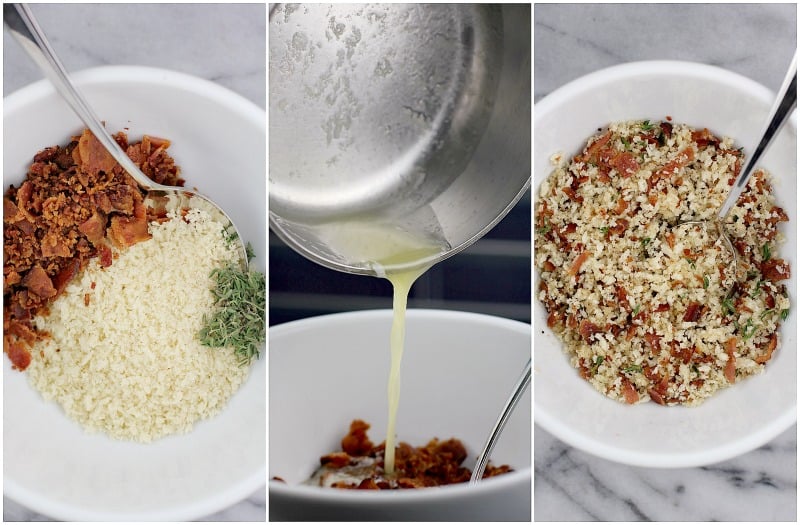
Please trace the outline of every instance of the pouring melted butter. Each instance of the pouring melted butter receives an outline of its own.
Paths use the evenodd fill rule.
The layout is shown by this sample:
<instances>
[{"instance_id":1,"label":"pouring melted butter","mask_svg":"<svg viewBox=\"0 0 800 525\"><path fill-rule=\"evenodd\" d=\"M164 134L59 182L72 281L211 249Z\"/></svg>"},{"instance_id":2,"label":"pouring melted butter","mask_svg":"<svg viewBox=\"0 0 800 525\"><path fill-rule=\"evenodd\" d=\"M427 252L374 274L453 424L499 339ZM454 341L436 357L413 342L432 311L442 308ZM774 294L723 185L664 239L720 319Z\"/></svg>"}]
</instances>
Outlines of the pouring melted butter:
<instances>
[{"instance_id":1,"label":"pouring melted butter","mask_svg":"<svg viewBox=\"0 0 800 525\"><path fill-rule=\"evenodd\" d=\"M397 228L377 223L350 221L325 224L318 227L316 235L351 265L366 267L372 269L376 275L387 279L393 285L393 318L390 339L391 363L387 391L388 399L388 420L385 450L384 471L387 476L393 475L395 468L396 422L400 393L400 370L404 344L407 300L412 284L434 264L436 256L449 249L449 245L444 240L431 237L422 237Z\"/></svg>"}]
</instances>

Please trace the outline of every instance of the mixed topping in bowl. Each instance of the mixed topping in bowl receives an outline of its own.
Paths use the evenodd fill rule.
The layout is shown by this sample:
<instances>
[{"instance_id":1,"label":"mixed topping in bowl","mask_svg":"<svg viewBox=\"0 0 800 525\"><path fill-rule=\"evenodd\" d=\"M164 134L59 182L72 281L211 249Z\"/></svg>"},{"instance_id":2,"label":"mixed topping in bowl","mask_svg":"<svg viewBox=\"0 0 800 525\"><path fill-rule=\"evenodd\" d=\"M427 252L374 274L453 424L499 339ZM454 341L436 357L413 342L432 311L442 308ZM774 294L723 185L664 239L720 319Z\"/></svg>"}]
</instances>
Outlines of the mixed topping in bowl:
<instances>
[{"instance_id":1,"label":"mixed topping in bowl","mask_svg":"<svg viewBox=\"0 0 800 525\"><path fill-rule=\"evenodd\" d=\"M422 447L414 447L402 441L397 448L395 470L393 475L385 474L383 468L385 443L375 446L367 436L368 424L360 420L354 420L347 435L341 440L342 451L330 453L320 458L321 466L306 483L310 485L348 489L363 489L380 490L431 487L466 482L470 479L471 471L462 465L467 456L466 450L461 441L453 438L442 441L434 438ZM484 474L484 478L502 474L513 470L507 465L496 467L488 465Z\"/></svg>"},{"instance_id":2,"label":"mixed topping in bowl","mask_svg":"<svg viewBox=\"0 0 800 525\"><path fill-rule=\"evenodd\" d=\"M554 155L555 170L541 185L535 211L535 262L540 278L537 295L548 311L547 325L556 332L580 375L607 396L630 404L651 400L664 405L697 405L720 389L761 371L779 346L779 326L789 313L789 299L784 281L790 277L789 263L777 254L782 238L777 226L789 217L775 202L767 172L758 169L723 224L737 253L737 262L713 230L687 221L712 221L742 167L743 153L729 138L719 139L708 130L670 123L665 122L635 121L613 124L590 139L583 151L568 163Z\"/></svg>"}]
</instances>

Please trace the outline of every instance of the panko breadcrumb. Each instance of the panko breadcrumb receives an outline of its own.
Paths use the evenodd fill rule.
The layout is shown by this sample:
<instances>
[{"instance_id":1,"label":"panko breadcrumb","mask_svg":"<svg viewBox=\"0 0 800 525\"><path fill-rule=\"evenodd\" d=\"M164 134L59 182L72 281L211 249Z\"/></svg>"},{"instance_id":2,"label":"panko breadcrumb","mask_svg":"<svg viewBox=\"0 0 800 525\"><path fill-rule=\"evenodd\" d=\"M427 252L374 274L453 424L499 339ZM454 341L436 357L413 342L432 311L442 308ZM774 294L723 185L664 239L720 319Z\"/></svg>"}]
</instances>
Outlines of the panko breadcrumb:
<instances>
[{"instance_id":1,"label":"panko breadcrumb","mask_svg":"<svg viewBox=\"0 0 800 525\"><path fill-rule=\"evenodd\" d=\"M737 252L738 265L734 268L732 255L712 229L683 222L714 219L741 168L744 156L730 138L718 139L711 132L669 122L632 121L613 124L590 139L583 151L568 163L562 161L540 187L535 209L535 262L540 278L537 295L548 312L547 324L559 336L574 368L599 391L614 399L631 404L651 400L664 405L698 405L720 389L762 371L779 345L778 327L789 313L789 300L784 280L790 277L789 263L778 256L779 224L789 218L775 203L768 174L758 169L726 219L725 227Z\"/></svg>"},{"instance_id":2,"label":"panko breadcrumb","mask_svg":"<svg viewBox=\"0 0 800 525\"><path fill-rule=\"evenodd\" d=\"M247 377L249 367L241 367L233 349L203 347L196 336L203 324L203 316L214 308L212 270L236 260L236 253L226 240L224 226L204 211L192 209L185 213L171 212L166 220L150 222L149 229L152 238L119 251L112 264L105 268L94 258L49 307L49 315L38 315L34 320L37 329L50 334L35 343L27 376L32 385L48 400L55 400L69 416L91 431L102 431L115 438L146 442L171 434L188 432L198 420L211 417L221 410Z\"/></svg>"}]
</instances>

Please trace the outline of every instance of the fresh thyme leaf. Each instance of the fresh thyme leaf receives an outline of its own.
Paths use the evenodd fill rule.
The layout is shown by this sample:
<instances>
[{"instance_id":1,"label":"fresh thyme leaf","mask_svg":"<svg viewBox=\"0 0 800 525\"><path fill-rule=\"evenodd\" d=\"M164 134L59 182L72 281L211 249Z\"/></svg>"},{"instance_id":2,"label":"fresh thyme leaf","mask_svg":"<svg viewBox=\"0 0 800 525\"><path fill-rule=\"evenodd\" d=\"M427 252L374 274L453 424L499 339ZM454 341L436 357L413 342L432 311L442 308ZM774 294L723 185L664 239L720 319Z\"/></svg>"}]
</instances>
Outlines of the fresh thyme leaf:
<instances>
[{"instance_id":1,"label":"fresh thyme leaf","mask_svg":"<svg viewBox=\"0 0 800 525\"><path fill-rule=\"evenodd\" d=\"M632 313L632 317L636 317L640 311L641 305L636 305L633 310Z\"/></svg>"},{"instance_id":2,"label":"fresh thyme leaf","mask_svg":"<svg viewBox=\"0 0 800 525\"><path fill-rule=\"evenodd\" d=\"M752 298L756 298L759 294L760 293L762 284L765 282L763 279L759 279L753 291L750 296Z\"/></svg>"},{"instance_id":3,"label":"fresh thyme leaf","mask_svg":"<svg viewBox=\"0 0 800 525\"><path fill-rule=\"evenodd\" d=\"M543 226L536 228L536 232L543 235L549 232L552 228L551 224L548 222Z\"/></svg>"},{"instance_id":4,"label":"fresh thyme leaf","mask_svg":"<svg viewBox=\"0 0 800 525\"><path fill-rule=\"evenodd\" d=\"M759 317L762 320L768 315L774 311L773 309L767 309L762 312Z\"/></svg>"},{"instance_id":5,"label":"fresh thyme leaf","mask_svg":"<svg viewBox=\"0 0 800 525\"><path fill-rule=\"evenodd\" d=\"M648 131L652 129L653 127L649 120L644 120L641 125L641 129L645 131Z\"/></svg>"},{"instance_id":6,"label":"fresh thyme leaf","mask_svg":"<svg viewBox=\"0 0 800 525\"><path fill-rule=\"evenodd\" d=\"M691 368L693 372L697 374L698 375L700 374L699 369L698 369L696 364L692 364Z\"/></svg>"},{"instance_id":7,"label":"fresh thyme leaf","mask_svg":"<svg viewBox=\"0 0 800 525\"><path fill-rule=\"evenodd\" d=\"M735 310L733 300L731 297L726 297L722 302L722 311L724 315L734 314Z\"/></svg>"},{"instance_id":8,"label":"fresh thyme leaf","mask_svg":"<svg viewBox=\"0 0 800 525\"><path fill-rule=\"evenodd\" d=\"M263 273L254 271L244 271L231 262L228 266L212 270L211 275L216 287L211 291L214 297L215 310L212 315L204 317L203 326L198 335L201 344L212 348L231 347L238 357L240 365L248 365L253 359L259 357L259 347L265 341L266 329L266 281Z\"/></svg>"},{"instance_id":9,"label":"fresh thyme leaf","mask_svg":"<svg viewBox=\"0 0 800 525\"><path fill-rule=\"evenodd\" d=\"M610 228L607 226L599 228L598 228L603 234L604 235L608 235Z\"/></svg>"},{"instance_id":10,"label":"fresh thyme leaf","mask_svg":"<svg viewBox=\"0 0 800 525\"><path fill-rule=\"evenodd\" d=\"M788 317L790 309L786 308L788 309L782 309L780 313L780 317L782 321L785 321Z\"/></svg>"},{"instance_id":11,"label":"fresh thyme leaf","mask_svg":"<svg viewBox=\"0 0 800 525\"><path fill-rule=\"evenodd\" d=\"M752 319L748 319L746 324L741 329L742 336L744 340L748 340L755 334L756 330L756 326L753 325Z\"/></svg>"},{"instance_id":12,"label":"fresh thyme leaf","mask_svg":"<svg viewBox=\"0 0 800 525\"><path fill-rule=\"evenodd\" d=\"M621 141L626 149L629 149L630 147L630 139L626 137L621 137Z\"/></svg>"},{"instance_id":13,"label":"fresh thyme leaf","mask_svg":"<svg viewBox=\"0 0 800 525\"><path fill-rule=\"evenodd\" d=\"M710 281L707 275L704 275L703 278L703 283L704 289L707 289L709 287L710 283Z\"/></svg>"},{"instance_id":14,"label":"fresh thyme leaf","mask_svg":"<svg viewBox=\"0 0 800 525\"><path fill-rule=\"evenodd\" d=\"M596 374L600 365L602 364L604 360L604 356L596 356L594 360L594 362L591 368L591 372L593 376Z\"/></svg>"},{"instance_id":15,"label":"fresh thyme leaf","mask_svg":"<svg viewBox=\"0 0 800 525\"><path fill-rule=\"evenodd\" d=\"M623 367L622 370L629 373L638 372L640 373L644 371L643 370L642 366L638 365L628 365L630 366Z\"/></svg>"},{"instance_id":16,"label":"fresh thyme leaf","mask_svg":"<svg viewBox=\"0 0 800 525\"><path fill-rule=\"evenodd\" d=\"M253 248L250 242L246 242L245 248L247 260L249 263L254 257L255 259L255 253Z\"/></svg>"},{"instance_id":17,"label":"fresh thyme leaf","mask_svg":"<svg viewBox=\"0 0 800 525\"><path fill-rule=\"evenodd\" d=\"M771 255L771 251L770 247L768 243L765 243L762 247L761 254L762 252L762 259L763 261L767 261L770 259Z\"/></svg>"}]
</instances>

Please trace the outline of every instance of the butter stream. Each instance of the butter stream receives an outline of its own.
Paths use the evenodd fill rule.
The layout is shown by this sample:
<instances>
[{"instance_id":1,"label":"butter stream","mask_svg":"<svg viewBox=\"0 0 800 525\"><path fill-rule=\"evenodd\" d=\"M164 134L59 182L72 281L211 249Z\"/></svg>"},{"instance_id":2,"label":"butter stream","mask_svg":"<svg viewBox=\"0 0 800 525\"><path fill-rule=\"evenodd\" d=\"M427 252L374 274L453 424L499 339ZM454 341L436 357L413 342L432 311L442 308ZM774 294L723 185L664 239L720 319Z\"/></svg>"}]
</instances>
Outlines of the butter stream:
<instances>
[{"instance_id":1,"label":"butter stream","mask_svg":"<svg viewBox=\"0 0 800 525\"><path fill-rule=\"evenodd\" d=\"M374 270L377 276L386 278L393 285L393 320L390 338L391 360L387 391L388 399L388 420L384 464L384 471L388 476L394 473L395 462L396 422L400 393L400 372L404 343L407 300L410 289L414 282L432 266L435 257L448 249L447 243L438 239L421 237L387 225L354 221L325 224L317 227L317 235L350 264L363 264Z\"/></svg>"}]
</instances>

